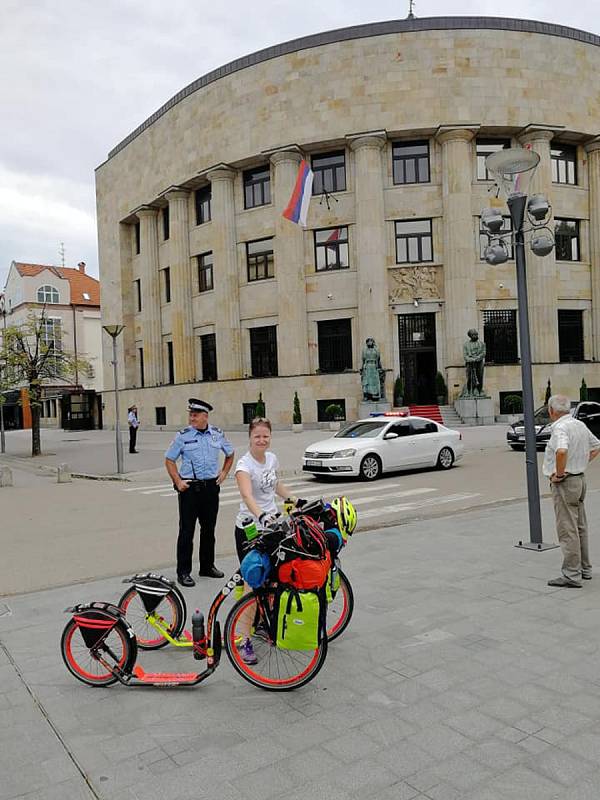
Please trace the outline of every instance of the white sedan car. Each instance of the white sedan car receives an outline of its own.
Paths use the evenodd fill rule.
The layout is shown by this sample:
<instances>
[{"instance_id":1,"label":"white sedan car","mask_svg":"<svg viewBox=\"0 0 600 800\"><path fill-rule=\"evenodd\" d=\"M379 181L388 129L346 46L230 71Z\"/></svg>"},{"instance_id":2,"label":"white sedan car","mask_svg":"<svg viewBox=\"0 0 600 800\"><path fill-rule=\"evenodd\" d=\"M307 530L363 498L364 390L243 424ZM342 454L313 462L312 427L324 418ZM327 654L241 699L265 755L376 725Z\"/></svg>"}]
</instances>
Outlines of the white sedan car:
<instances>
[{"instance_id":1,"label":"white sedan car","mask_svg":"<svg viewBox=\"0 0 600 800\"><path fill-rule=\"evenodd\" d=\"M377 479L382 473L422 467L436 467L449 470L465 453L461 433L429 419L413 416L400 418L380 416L364 419L348 424L333 436L310 445L303 455L303 471L319 475L359 476L368 481Z\"/></svg>"}]
</instances>

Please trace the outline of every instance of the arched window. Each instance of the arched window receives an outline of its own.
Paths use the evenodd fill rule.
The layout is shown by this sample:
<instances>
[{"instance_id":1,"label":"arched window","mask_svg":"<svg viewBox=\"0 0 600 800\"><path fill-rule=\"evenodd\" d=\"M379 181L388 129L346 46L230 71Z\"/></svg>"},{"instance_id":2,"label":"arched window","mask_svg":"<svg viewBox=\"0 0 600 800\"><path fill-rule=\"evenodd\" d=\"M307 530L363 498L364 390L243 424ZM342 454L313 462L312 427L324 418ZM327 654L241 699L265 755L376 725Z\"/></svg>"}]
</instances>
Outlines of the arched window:
<instances>
[{"instance_id":1,"label":"arched window","mask_svg":"<svg viewBox=\"0 0 600 800\"><path fill-rule=\"evenodd\" d=\"M37 292L37 301L41 303L50 303L55 304L59 303L59 293L57 289L49 285L46 285L39 288Z\"/></svg>"}]
</instances>

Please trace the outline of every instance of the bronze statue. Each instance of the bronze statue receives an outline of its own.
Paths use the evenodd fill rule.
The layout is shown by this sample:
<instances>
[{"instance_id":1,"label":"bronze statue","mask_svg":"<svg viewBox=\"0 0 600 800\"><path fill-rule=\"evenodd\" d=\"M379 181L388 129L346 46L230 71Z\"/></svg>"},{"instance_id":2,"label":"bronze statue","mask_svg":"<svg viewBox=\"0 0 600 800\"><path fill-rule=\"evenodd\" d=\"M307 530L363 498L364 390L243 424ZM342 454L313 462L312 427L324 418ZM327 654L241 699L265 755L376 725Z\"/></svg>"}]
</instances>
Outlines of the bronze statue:
<instances>
[{"instance_id":1,"label":"bronze statue","mask_svg":"<svg viewBox=\"0 0 600 800\"><path fill-rule=\"evenodd\" d=\"M380 354L374 339L370 337L365 340L365 346L362 352L362 363L360 371L363 396L364 401L379 401L384 395L382 384L385 379L385 372L381 365Z\"/></svg>"},{"instance_id":2,"label":"bronze statue","mask_svg":"<svg viewBox=\"0 0 600 800\"><path fill-rule=\"evenodd\" d=\"M486 346L484 342L479 340L478 331L474 329L470 329L467 334L470 339L463 345L463 354L465 363L466 375L466 382L461 394L466 397L471 397L484 396L483 387L483 381L486 350Z\"/></svg>"}]
</instances>

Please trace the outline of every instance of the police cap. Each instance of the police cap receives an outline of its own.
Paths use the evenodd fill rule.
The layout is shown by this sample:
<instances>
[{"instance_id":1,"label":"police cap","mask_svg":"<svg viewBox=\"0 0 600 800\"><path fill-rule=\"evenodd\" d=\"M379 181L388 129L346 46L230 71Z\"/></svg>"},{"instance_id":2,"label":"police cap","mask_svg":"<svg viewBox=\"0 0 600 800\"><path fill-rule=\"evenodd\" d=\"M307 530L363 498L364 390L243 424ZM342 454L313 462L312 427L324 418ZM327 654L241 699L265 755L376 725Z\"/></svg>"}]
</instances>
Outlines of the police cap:
<instances>
[{"instance_id":1,"label":"police cap","mask_svg":"<svg viewBox=\"0 0 600 800\"><path fill-rule=\"evenodd\" d=\"M188 411L193 412L209 412L213 410L213 406L206 402L198 399L190 398L188 401Z\"/></svg>"}]
</instances>

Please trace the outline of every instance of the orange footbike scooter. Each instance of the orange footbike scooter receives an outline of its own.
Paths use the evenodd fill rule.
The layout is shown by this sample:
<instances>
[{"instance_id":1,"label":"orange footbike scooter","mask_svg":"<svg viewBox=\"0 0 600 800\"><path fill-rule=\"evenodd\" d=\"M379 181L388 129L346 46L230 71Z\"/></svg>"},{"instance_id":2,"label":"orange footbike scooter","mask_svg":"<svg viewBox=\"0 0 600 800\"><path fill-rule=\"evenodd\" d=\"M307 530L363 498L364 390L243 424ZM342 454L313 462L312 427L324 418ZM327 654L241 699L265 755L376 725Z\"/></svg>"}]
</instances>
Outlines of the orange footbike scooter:
<instances>
[{"instance_id":1,"label":"orange footbike scooter","mask_svg":"<svg viewBox=\"0 0 600 800\"><path fill-rule=\"evenodd\" d=\"M76 678L90 686L108 686L118 682L126 686L195 686L210 676L219 666L223 646L234 669L246 680L258 687L274 691L290 690L305 685L319 672L326 658L328 643L341 635L350 622L354 605L352 588L337 559L324 587L319 590L324 611L315 647L301 650L282 649L277 642L277 619L281 585L272 580L238 598L227 615L223 632L217 616L222 605L229 596L243 591L244 579L239 572L234 573L214 598L206 617L197 609L192 616L192 631L184 630L187 611L184 596L173 581L155 572L137 574L122 581L130 585L117 604L98 602L77 605L67 609L71 616L62 634L61 651L65 665ZM167 645L191 650L194 659L206 662L201 672L147 672L137 662L138 650L155 650ZM283 518L258 537L275 536L283 547L291 534L292 518ZM239 642L249 637L256 655L256 663L246 663Z\"/></svg>"}]
</instances>

